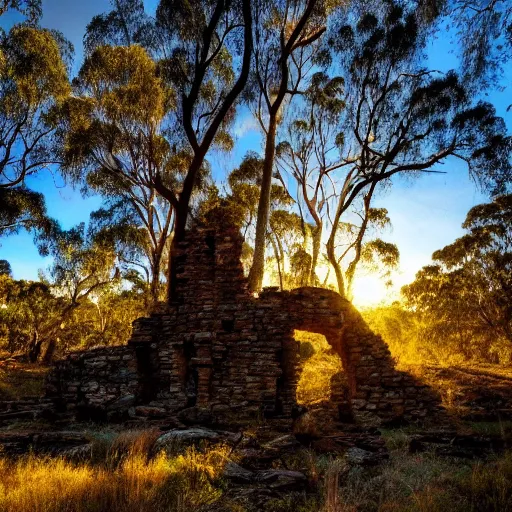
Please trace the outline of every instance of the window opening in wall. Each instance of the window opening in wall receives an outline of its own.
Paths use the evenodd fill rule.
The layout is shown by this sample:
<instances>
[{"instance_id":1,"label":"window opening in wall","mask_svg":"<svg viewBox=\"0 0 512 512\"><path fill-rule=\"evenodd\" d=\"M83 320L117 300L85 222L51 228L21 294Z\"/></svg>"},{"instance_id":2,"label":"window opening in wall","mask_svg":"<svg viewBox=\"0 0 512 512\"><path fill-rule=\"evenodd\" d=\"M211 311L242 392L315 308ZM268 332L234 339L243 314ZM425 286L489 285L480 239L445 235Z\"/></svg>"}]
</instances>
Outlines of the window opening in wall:
<instances>
[{"instance_id":1,"label":"window opening in wall","mask_svg":"<svg viewBox=\"0 0 512 512\"><path fill-rule=\"evenodd\" d=\"M234 320L232 319L223 319L222 321L221 319L222 328L224 331L229 333L233 332L234 328Z\"/></svg>"},{"instance_id":2,"label":"window opening in wall","mask_svg":"<svg viewBox=\"0 0 512 512\"><path fill-rule=\"evenodd\" d=\"M155 369L152 360L152 351L150 346L146 344L135 347L136 349L137 370L139 377L139 392L142 403L147 403L154 399L156 395Z\"/></svg>"}]
</instances>

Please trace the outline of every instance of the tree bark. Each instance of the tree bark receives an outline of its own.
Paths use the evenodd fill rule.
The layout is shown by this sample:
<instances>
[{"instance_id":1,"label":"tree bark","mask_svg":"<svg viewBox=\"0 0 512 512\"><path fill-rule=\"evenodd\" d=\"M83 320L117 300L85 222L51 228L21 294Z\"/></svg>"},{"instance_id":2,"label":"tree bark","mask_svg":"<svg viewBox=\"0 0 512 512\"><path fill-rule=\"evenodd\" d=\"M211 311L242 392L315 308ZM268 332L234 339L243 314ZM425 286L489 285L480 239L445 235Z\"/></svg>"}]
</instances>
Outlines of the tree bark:
<instances>
[{"instance_id":1,"label":"tree bark","mask_svg":"<svg viewBox=\"0 0 512 512\"><path fill-rule=\"evenodd\" d=\"M41 348L43 341L39 336L36 329L33 334L28 354L28 358L31 363L34 363L38 361L41 352Z\"/></svg>"},{"instance_id":2,"label":"tree bark","mask_svg":"<svg viewBox=\"0 0 512 512\"><path fill-rule=\"evenodd\" d=\"M254 292L260 291L262 286L264 272L265 256L266 235L270 209L270 198L275 152L275 141L277 129L277 115L273 114L270 118L266 140L262 179L257 218L255 244L252 266L249 273L248 280L249 289Z\"/></svg>"},{"instance_id":3,"label":"tree bark","mask_svg":"<svg viewBox=\"0 0 512 512\"><path fill-rule=\"evenodd\" d=\"M150 293L151 303L155 304L159 301L160 283L160 279L161 259L162 255L161 254L153 254L153 260L151 266L151 270L152 274L150 286Z\"/></svg>"},{"instance_id":4,"label":"tree bark","mask_svg":"<svg viewBox=\"0 0 512 512\"><path fill-rule=\"evenodd\" d=\"M279 281L280 285L280 289L282 292L283 288L283 280L281 267L280 256L278 248L273 234L272 233L270 237L273 248L278 270Z\"/></svg>"},{"instance_id":5,"label":"tree bark","mask_svg":"<svg viewBox=\"0 0 512 512\"><path fill-rule=\"evenodd\" d=\"M43 358L43 364L48 365L52 363L55 353L57 345L57 340L53 337L52 337L49 342L44 355Z\"/></svg>"},{"instance_id":6,"label":"tree bark","mask_svg":"<svg viewBox=\"0 0 512 512\"><path fill-rule=\"evenodd\" d=\"M342 269L336 257L334 246L334 237L332 234L327 243L327 253L329 261L335 272L336 280L337 282L338 292L342 297L346 297L345 283Z\"/></svg>"},{"instance_id":7,"label":"tree bark","mask_svg":"<svg viewBox=\"0 0 512 512\"><path fill-rule=\"evenodd\" d=\"M322 225L320 222L314 229L312 235L312 260L309 278L309 286L316 286L318 282L318 279L316 275L316 269L318 262L321 244L322 230Z\"/></svg>"}]
</instances>

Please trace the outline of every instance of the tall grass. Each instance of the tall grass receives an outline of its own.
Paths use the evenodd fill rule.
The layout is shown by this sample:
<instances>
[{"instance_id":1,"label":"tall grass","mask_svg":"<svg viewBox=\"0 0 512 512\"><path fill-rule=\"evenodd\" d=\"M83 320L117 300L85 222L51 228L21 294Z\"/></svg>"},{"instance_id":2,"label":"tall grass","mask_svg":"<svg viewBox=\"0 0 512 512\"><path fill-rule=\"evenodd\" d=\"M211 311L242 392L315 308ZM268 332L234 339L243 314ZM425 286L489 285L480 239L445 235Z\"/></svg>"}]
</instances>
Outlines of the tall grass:
<instances>
[{"instance_id":1,"label":"tall grass","mask_svg":"<svg viewBox=\"0 0 512 512\"><path fill-rule=\"evenodd\" d=\"M31 456L15 461L0 459L0 511L5 512L138 512L146 511L165 512L174 511L178 512L196 510L219 499L221 495L220 487L215 484L219 480L228 457L229 449L220 445L204 451L188 448L184 453L170 457L163 453L151 457L153 433L146 433L138 435L131 433L122 435L114 441L103 462L74 464L62 458L39 458Z\"/></svg>"}]
</instances>

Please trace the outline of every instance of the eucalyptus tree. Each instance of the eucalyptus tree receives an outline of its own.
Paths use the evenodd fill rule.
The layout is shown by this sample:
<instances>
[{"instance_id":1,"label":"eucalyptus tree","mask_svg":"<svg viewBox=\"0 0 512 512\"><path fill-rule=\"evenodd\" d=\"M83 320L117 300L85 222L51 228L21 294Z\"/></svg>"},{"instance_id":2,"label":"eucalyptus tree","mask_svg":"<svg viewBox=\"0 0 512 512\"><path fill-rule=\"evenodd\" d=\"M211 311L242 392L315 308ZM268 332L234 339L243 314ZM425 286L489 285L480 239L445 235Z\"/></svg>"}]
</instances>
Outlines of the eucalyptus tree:
<instances>
[{"instance_id":1,"label":"eucalyptus tree","mask_svg":"<svg viewBox=\"0 0 512 512\"><path fill-rule=\"evenodd\" d=\"M305 95L303 106L297 110L288 121L283 139L276 148L276 162L279 179L285 183L284 174L292 177L292 184L288 185L289 193L295 197L304 231L307 225L307 216L313 220L312 236L312 255L307 283L314 286L318 281L316 271L321 249L324 225L330 202L335 191L332 175L344 165L339 156L338 145L343 136L339 124L339 117L345 105L343 95L343 80L339 78L329 78L324 72L317 72L313 76Z\"/></svg>"},{"instance_id":2,"label":"eucalyptus tree","mask_svg":"<svg viewBox=\"0 0 512 512\"><path fill-rule=\"evenodd\" d=\"M53 126L51 112L54 106L63 102L70 92L70 86L61 47L55 37L50 31L22 25L17 25L1 38L0 45L1 54L0 67L0 189L15 187L23 184L26 178L47 167L55 162L50 150L52 143Z\"/></svg>"},{"instance_id":3,"label":"eucalyptus tree","mask_svg":"<svg viewBox=\"0 0 512 512\"><path fill-rule=\"evenodd\" d=\"M94 16L87 26L84 38L84 48L87 55L92 54L98 47L107 45L114 46L129 46L135 44L139 44L149 50L150 48L155 49L153 37L155 34L154 20L146 13L144 4L142 0L110 0L112 11Z\"/></svg>"},{"instance_id":4,"label":"eucalyptus tree","mask_svg":"<svg viewBox=\"0 0 512 512\"><path fill-rule=\"evenodd\" d=\"M252 258L252 246L257 215L263 163L263 159L254 151L247 152L239 166L228 174L227 184L230 188L222 197L216 184L210 187L206 199L201 202L198 216L200 221L206 225L231 225L239 228L244 240L243 260L244 264ZM286 257L296 245L287 243L297 235L297 226L299 226L299 235L302 239L302 233L297 215L288 211L293 200L284 187L274 182L271 191L271 218L266 241L274 250L274 255L281 288L285 286L284 268Z\"/></svg>"},{"instance_id":5,"label":"eucalyptus tree","mask_svg":"<svg viewBox=\"0 0 512 512\"><path fill-rule=\"evenodd\" d=\"M295 212L289 211L290 197L284 194L284 189L280 195L282 202L273 201L269 221L269 227L267 237L273 250L274 258L276 264L280 289L307 285L309 280L310 258L304 248L310 228L309 223L305 226L302 218ZM287 265L290 270L287 272Z\"/></svg>"},{"instance_id":6,"label":"eucalyptus tree","mask_svg":"<svg viewBox=\"0 0 512 512\"><path fill-rule=\"evenodd\" d=\"M42 348L56 333L56 325L60 323L61 316L64 300L52 294L51 287L44 283L21 280L17 281L9 278L0 281L0 292L2 296L3 307L0 313L0 323L6 331L7 350L12 353L19 352L24 353L29 361L35 362L39 359Z\"/></svg>"},{"instance_id":7,"label":"eucalyptus tree","mask_svg":"<svg viewBox=\"0 0 512 512\"><path fill-rule=\"evenodd\" d=\"M56 349L58 334L76 309L92 299L99 300L103 294L121 282L122 276L114 248L111 244L96 240L91 235L85 228L85 224L81 223L77 226L66 231L60 231L56 237L50 251L53 260L43 281L50 287L54 295L64 301L60 308L58 316L46 330L47 334L45 339L40 340L32 354L31 359L35 361L38 359L43 343L47 343L45 355L45 361L50 362Z\"/></svg>"},{"instance_id":8,"label":"eucalyptus tree","mask_svg":"<svg viewBox=\"0 0 512 512\"><path fill-rule=\"evenodd\" d=\"M324 72L317 72L313 76L301 108L296 111L287 124L286 136L277 147L277 164L280 178L284 181L287 175L293 179L288 186L290 193L295 196L303 226L308 226L308 218L313 220L310 264L306 284L315 285L319 282L316 272L323 244L324 228L330 229L330 213L335 203L345 176L346 162L340 152L344 139L343 127L340 123L345 106L344 95L344 80L340 77L329 78ZM373 190L362 199L355 201L353 207L338 224L335 246L336 257L344 282L343 288L338 288L340 293L350 298L357 269L361 264L374 270L378 267L384 267L388 271L398 264L398 251L396 246L382 240L379 235L390 223L386 210L372 207Z\"/></svg>"},{"instance_id":9,"label":"eucalyptus tree","mask_svg":"<svg viewBox=\"0 0 512 512\"><path fill-rule=\"evenodd\" d=\"M210 148L216 145L226 149L232 149L232 141L228 131L230 123L234 118L236 103L248 80L252 49L252 23L251 2L247 0L220 0L209 2L202 0L183 2L175 0L161 0L156 11L156 24L159 35L164 44L164 54L159 64L161 74L167 82L173 85L178 95L177 121L174 125L173 139L191 155L179 194L167 186L158 174L155 184L159 193L169 201L174 208L176 217L173 244L181 242L185 237L185 231L189 215L193 191ZM173 266L174 251L170 252L170 297L174 290Z\"/></svg>"},{"instance_id":10,"label":"eucalyptus tree","mask_svg":"<svg viewBox=\"0 0 512 512\"><path fill-rule=\"evenodd\" d=\"M274 167L277 131L285 104L294 96L301 93L308 75L314 66L314 58L321 38L326 30L327 17L337 3L318 0L260 0L254 3L255 18L254 29L254 70L249 98L254 108L256 117L264 133L265 147L264 162L257 218L253 263L249 275L249 287L255 292L261 288L264 271L266 236L270 212L271 190Z\"/></svg>"},{"instance_id":11,"label":"eucalyptus tree","mask_svg":"<svg viewBox=\"0 0 512 512\"><path fill-rule=\"evenodd\" d=\"M2 275L10 277L12 276L12 269L10 264L8 260L3 259L1 260L0 261L0 275Z\"/></svg>"},{"instance_id":12,"label":"eucalyptus tree","mask_svg":"<svg viewBox=\"0 0 512 512\"><path fill-rule=\"evenodd\" d=\"M512 355L512 195L497 196L492 202L475 206L469 211L463 226L467 233L433 255L433 264L422 268L417 274L414 282L404 287L402 292L408 303L425 321L424 337L438 345L444 345L447 349L464 355L466 359L477 358L494 361L499 352Z\"/></svg>"},{"instance_id":13,"label":"eucalyptus tree","mask_svg":"<svg viewBox=\"0 0 512 512\"><path fill-rule=\"evenodd\" d=\"M346 107L340 122L344 127L344 139L339 149L344 165L327 245L327 254L335 273L340 294L345 292L345 283L342 269L336 254L336 240L342 217L358 201L369 202L379 185L390 182L397 175L414 175L437 171L436 165L446 162L449 158L461 160L467 167L471 176L482 186L494 192L504 189L511 176L510 143L503 120L497 116L492 105L482 102L473 105L455 72L440 74L426 70L419 64L426 32L415 11L390 2L374 14L365 12L359 17L349 16L328 39L325 54L331 52L345 81Z\"/></svg>"},{"instance_id":14,"label":"eucalyptus tree","mask_svg":"<svg viewBox=\"0 0 512 512\"><path fill-rule=\"evenodd\" d=\"M252 23L251 2L247 0L219 0L215 1L195 0L188 2L177 0L160 0L154 19L146 14L142 0L117 0L112 2L113 10L107 14L94 18L89 25L85 41L88 52L102 44L139 44L147 49L158 66L158 75L165 85L176 91L177 102L174 117L166 124L165 138L180 158L179 166L184 165L184 171L178 188L167 182L165 173L158 172L152 181L158 193L168 201L173 209L174 221L173 243L178 243L185 238L187 222L191 215L193 195L206 164L206 156L211 147L232 149L232 140L229 134L229 126L233 119L237 100L247 81L250 67L252 47ZM169 296L173 294L173 253L171 249Z\"/></svg>"},{"instance_id":15,"label":"eucalyptus tree","mask_svg":"<svg viewBox=\"0 0 512 512\"><path fill-rule=\"evenodd\" d=\"M42 15L42 4L41 0L0 0L0 17L11 10L17 11L24 16L27 22L32 24L37 22Z\"/></svg>"},{"instance_id":16,"label":"eucalyptus tree","mask_svg":"<svg viewBox=\"0 0 512 512\"><path fill-rule=\"evenodd\" d=\"M504 70L504 66L509 60L512 47L512 7L509 1L503 0L447 0L445 7L445 13L457 31L457 42L462 53L461 68L465 78L478 88L493 86L500 83Z\"/></svg>"},{"instance_id":17,"label":"eucalyptus tree","mask_svg":"<svg viewBox=\"0 0 512 512\"><path fill-rule=\"evenodd\" d=\"M242 232L246 242L254 240L254 235L258 213L258 206L262 182L264 160L257 154L253 152L248 152L237 169L233 170L228 177L228 183L231 191L227 198L229 204L238 210L242 220ZM270 195L271 197L269 227L266 234L266 245L270 244L273 250L279 278L280 288L284 287L285 246L288 238L297 235L296 215L287 211L293 202L293 200L287 191L282 185L274 183L271 188Z\"/></svg>"},{"instance_id":18,"label":"eucalyptus tree","mask_svg":"<svg viewBox=\"0 0 512 512\"><path fill-rule=\"evenodd\" d=\"M163 253L169 242L175 213L173 207L158 195L154 184L157 174L165 185L174 189L178 186L180 172L184 171L184 156L173 149L164 135L165 123L177 107L174 90L165 85L157 72L157 65L141 46L99 46L87 57L74 82L74 95L65 102L61 111L59 132L62 142L61 156L63 170L77 183L86 182L86 188L103 195L106 205L94 218L107 224L112 221L118 226L103 230L102 236L115 235L127 238L125 242L136 243L143 251L149 262L150 295L155 302L159 299Z\"/></svg>"},{"instance_id":19,"label":"eucalyptus tree","mask_svg":"<svg viewBox=\"0 0 512 512\"><path fill-rule=\"evenodd\" d=\"M48 216L45 202L43 194L32 191L25 187L14 187L12 188L0 189L0 237L16 234L23 230L26 230L34 234L34 240L41 254L46 255L48 250L48 245L59 228L57 222Z\"/></svg>"},{"instance_id":20,"label":"eucalyptus tree","mask_svg":"<svg viewBox=\"0 0 512 512\"><path fill-rule=\"evenodd\" d=\"M54 224L47 216L43 196L28 189L26 179L45 169L51 170L56 161L52 149L55 142L53 109L67 99L70 90L65 60L67 51L62 37L48 30L26 25L15 25L9 32L0 35L0 236L17 232L21 229L28 229L44 237L50 235ZM22 7L22 3L12 2L8 5Z\"/></svg>"}]
</instances>

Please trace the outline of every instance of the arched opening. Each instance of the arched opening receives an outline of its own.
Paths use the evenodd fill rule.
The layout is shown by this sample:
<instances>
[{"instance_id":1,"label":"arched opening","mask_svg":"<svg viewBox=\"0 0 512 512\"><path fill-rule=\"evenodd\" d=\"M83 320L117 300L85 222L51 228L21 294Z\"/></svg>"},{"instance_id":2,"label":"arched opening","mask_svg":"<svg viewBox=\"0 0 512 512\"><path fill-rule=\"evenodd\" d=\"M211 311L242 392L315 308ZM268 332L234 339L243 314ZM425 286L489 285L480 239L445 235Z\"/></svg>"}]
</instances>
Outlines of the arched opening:
<instances>
[{"instance_id":1,"label":"arched opening","mask_svg":"<svg viewBox=\"0 0 512 512\"><path fill-rule=\"evenodd\" d=\"M345 371L340 357L329 343L324 335L306 331L294 330L294 338L298 343L300 363L299 378L297 383L296 394L297 403L309 409L320 409L329 410L336 419L349 422L353 420L350 406L348 377Z\"/></svg>"}]
</instances>

